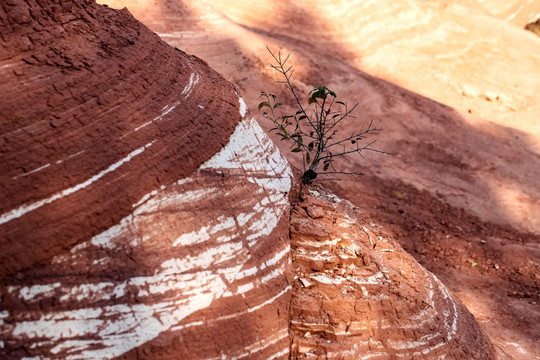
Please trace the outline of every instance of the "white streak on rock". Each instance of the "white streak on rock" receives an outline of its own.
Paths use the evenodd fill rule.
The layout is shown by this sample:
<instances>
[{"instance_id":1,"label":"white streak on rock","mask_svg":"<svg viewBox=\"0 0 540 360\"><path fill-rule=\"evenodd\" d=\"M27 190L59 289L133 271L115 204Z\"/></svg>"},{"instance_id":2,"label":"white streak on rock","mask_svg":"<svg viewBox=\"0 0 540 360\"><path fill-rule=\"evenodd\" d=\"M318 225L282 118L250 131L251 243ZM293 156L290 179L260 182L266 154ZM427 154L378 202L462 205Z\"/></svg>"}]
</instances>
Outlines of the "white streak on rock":
<instances>
[{"instance_id":1,"label":"white streak on rock","mask_svg":"<svg viewBox=\"0 0 540 360\"><path fill-rule=\"evenodd\" d=\"M240 96L239 99L240 106L239 110L240 114L244 118L247 112L247 106L244 101Z\"/></svg>"},{"instance_id":2,"label":"white streak on rock","mask_svg":"<svg viewBox=\"0 0 540 360\"><path fill-rule=\"evenodd\" d=\"M32 299L35 297L40 295L45 296L52 293L55 289L61 286L61 283L57 282L58 283L43 285L37 285L29 287L23 288L21 289L20 294L23 299L27 301ZM7 290L12 292L13 287Z\"/></svg>"},{"instance_id":3,"label":"white streak on rock","mask_svg":"<svg viewBox=\"0 0 540 360\"><path fill-rule=\"evenodd\" d=\"M309 275L311 278L321 283L328 284L341 284L346 279L342 278L338 278L327 275L329 274L321 273L315 273Z\"/></svg>"},{"instance_id":4,"label":"white streak on rock","mask_svg":"<svg viewBox=\"0 0 540 360\"><path fill-rule=\"evenodd\" d=\"M192 73L190 77L189 83L183 90L181 94L181 95L185 95L186 100L189 96L190 96L194 86L197 84L198 84L200 77L198 73Z\"/></svg>"},{"instance_id":5,"label":"white streak on rock","mask_svg":"<svg viewBox=\"0 0 540 360\"><path fill-rule=\"evenodd\" d=\"M385 281L385 279L383 273L379 271L373 275L370 276L366 279L359 278L355 276L351 277L350 280L351 281L357 284L362 285L382 285Z\"/></svg>"},{"instance_id":6,"label":"white streak on rock","mask_svg":"<svg viewBox=\"0 0 540 360\"><path fill-rule=\"evenodd\" d=\"M282 329L269 341L265 339L260 342L245 349L247 351L242 354L237 356L236 358L241 359L249 356L253 354L261 351L269 347L269 346L273 345L287 337L288 337L288 333L287 329ZM273 357L274 359L277 357ZM261 344L263 345L258 345Z\"/></svg>"},{"instance_id":7,"label":"white streak on rock","mask_svg":"<svg viewBox=\"0 0 540 360\"><path fill-rule=\"evenodd\" d=\"M258 282L268 281L284 273L285 265L279 262L289 253L289 245L262 264L243 269L252 258L242 239L249 236L251 246L255 246L261 237L271 233L289 205L288 198L292 175L287 163L253 118L240 122L227 145L201 167L245 172L250 182L259 186L255 194L260 200L252 209L244 208L238 214L228 212L190 232L169 240L171 248L195 244L212 239L212 247L179 258L168 254L152 276L139 276L119 281L110 281L72 285L41 284L17 288L15 296L28 296L29 303L39 301L51 288L60 303L69 306L82 306L78 311L45 311L39 320L26 321L33 318L21 313L10 328L11 335L21 337L35 348L54 346L52 352L67 358L110 358L118 356L155 338L164 331L180 329L177 324L194 312L204 308L233 289L235 294L243 294L253 290ZM73 248L70 254L57 257L52 262L58 264L75 264L83 259L92 264L107 266L110 262L108 257L87 260L86 255L95 253L94 247L107 254L109 250L122 251L128 245L134 249L139 247L150 248L159 238L159 232L152 232L148 225L161 217L160 210L173 209L180 205L219 195L223 190L212 187L182 192L183 187L197 181L198 172L193 178L181 179L176 183L145 195L134 205L134 212L123 219L117 224L86 242ZM68 195L89 185L138 155L155 142L150 142L85 182L62 192L62 196ZM256 311L270 304L291 290L289 285L274 296L244 311L211 320L217 321ZM259 268L277 267L264 277L236 286L230 284L247 277L255 277ZM198 80L193 75L184 92L187 97ZM134 295L138 296L140 303L134 304L124 302ZM93 306L94 301L108 301L110 305ZM173 105L164 109L162 116L174 109ZM34 208L22 207L18 211L30 211ZM7 334L5 326L0 332ZM134 238L133 233L141 234Z\"/></svg>"},{"instance_id":8,"label":"white streak on rock","mask_svg":"<svg viewBox=\"0 0 540 360\"><path fill-rule=\"evenodd\" d=\"M191 245L203 242L208 240L217 233L221 231L234 229L236 225L235 220L231 217L225 217L223 216L217 219L217 224L212 227L210 226L205 226L201 227L198 231L193 231L189 233L184 234L177 238L173 245L174 246L180 246ZM223 240L229 239L231 238L225 237Z\"/></svg>"},{"instance_id":9,"label":"white streak on rock","mask_svg":"<svg viewBox=\"0 0 540 360\"><path fill-rule=\"evenodd\" d=\"M42 166L26 173L14 177L11 179L16 179L22 177L28 176L29 175L40 171L44 169L49 167L51 164L49 163L47 164Z\"/></svg>"},{"instance_id":10,"label":"white streak on rock","mask_svg":"<svg viewBox=\"0 0 540 360\"><path fill-rule=\"evenodd\" d=\"M158 140L155 140L135 150L122 159L111 165L106 169L90 178L84 182L55 194L45 199L32 203L23 205L19 207L1 215L0 218L0 225L20 217L47 204L49 204L61 198L72 194L87 187L104 176L114 171L121 166L129 161L134 157L140 154L155 143Z\"/></svg>"},{"instance_id":11,"label":"white streak on rock","mask_svg":"<svg viewBox=\"0 0 540 360\"><path fill-rule=\"evenodd\" d=\"M272 258L266 261L262 264L261 265L261 269L265 269L264 268L273 266L279 262L282 258L289 254L290 250L290 245L287 245L283 250L278 253Z\"/></svg>"},{"instance_id":12,"label":"white streak on rock","mask_svg":"<svg viewBox=\"0 0 540 360\"><path fill-rule=\"evenodd\" d=\"M67 160L71 159L84 153L85 151L86 150L81 150L83 151L80 151L67 157L66 159L60 160L57 161L56 164L59 164Z\"/></svg>"},{"instance_id":13,"label":"white streak on rock","mask_svg":"<svg viewBox=\"0 0 540 360\"><path fill-rule=\"evenodd\" d=\"M274 360L281 357L286 355L289 354L289 350L290 351L288 347L287 347L272 355L265 360Z\"/></svg>"},{"instance_id":14,"label":"white streak on rock","mask_svg":"<svg viewBox=\"0 0 540 360\"><path fill-rule=\"evenodd\" d=\"M275 278L284 274L284 268L279 268L272 271L268 274L262 277L261 280L262 283L266 283Z\"/></svg>"},{"instance_id":15,"label":"white streak on rock","mask_svg":"<svg viewBox=\"0 0 540 360\"><path fill-rule=\"evenodd\" d=\"M338 244L339 243L341 239L337 238L336 239L323 241L303 241L298 243L304 246L317 247L317 248L325 246L334 246Z\"/></svg>"}]
</instances>

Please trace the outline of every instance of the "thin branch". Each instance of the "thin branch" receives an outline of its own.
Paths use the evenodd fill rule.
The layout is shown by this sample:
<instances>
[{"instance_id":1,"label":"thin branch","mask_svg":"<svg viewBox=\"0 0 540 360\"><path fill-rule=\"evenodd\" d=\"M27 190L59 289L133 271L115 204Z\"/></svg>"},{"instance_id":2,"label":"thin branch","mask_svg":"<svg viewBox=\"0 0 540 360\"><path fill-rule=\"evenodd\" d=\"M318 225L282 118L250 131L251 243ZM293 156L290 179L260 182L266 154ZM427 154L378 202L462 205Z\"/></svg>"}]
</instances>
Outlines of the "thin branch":
<instances>
[{"instance_id":1,"label":"thin branch","mask_svg":"<svg viewBox=\"0 0 540 360\"><path fill-rule=\"evenodd\" d=\"M364 173L360 172L353 172L335 171L328 171L324 172L318 173L318 175L324 175L335 174L352 175L356 175L360 176L365 175Z\"/></svg>"}]
</instances>

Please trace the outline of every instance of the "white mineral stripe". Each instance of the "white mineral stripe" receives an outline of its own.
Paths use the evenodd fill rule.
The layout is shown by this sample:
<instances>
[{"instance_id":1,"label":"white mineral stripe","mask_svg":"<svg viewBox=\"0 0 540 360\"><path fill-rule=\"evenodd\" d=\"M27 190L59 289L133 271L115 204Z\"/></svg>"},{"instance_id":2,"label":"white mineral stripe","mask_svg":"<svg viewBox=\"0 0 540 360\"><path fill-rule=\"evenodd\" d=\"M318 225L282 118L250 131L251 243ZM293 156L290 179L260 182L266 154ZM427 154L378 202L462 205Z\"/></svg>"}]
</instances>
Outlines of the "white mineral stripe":
<instances>
[{"instance_id":1,"label":"white mineral stripe","mask_svg":"<svg viewBox=\"0 0 540 360\"><path fill-rule=\"evenodd\" d=\"M341 284L341 283L346 280L344 278L340 278L332 277L327 274L323 273L315 273L310 275L310 279L311 278L321 283L328 284Z\"/></svg>"},{"instance_id":2,"label":"white mineral stripe","mask_svg":"<svg viewBox=\"0 0 540 360\"><path fill-rule=\"evenodd\" d=\"M114 171L122 165L130 161L134 157L140 154L155 143L158 140L155 140L135 150L130 153L125 157L101 172L93 176L84 182L55 194L50 197L30 204L24 205L5 213L0 216L0 225L20 217L27 213L37 209L45 205L53 202L65 196L67 196L87 187L107 174Z\"/></svg>"},{"instance_id":3,"label":"white mineral stripe","mask_svg":"<svg viewBox=\"0 0 540 360\"><path fill-rule=\"evenodd\" d=\"M274 270L273 271L261 278L261 282L264 283L266 283L271 280L281 275L283 275L284 271L284 269L283 268L279 268Z\"/></svg>"},{"instance_id":4,"label":"white mineral stripe","mask_svg":"<svg viewBox=\"0 0 540 360\"><path fill-rule=\"evenodd\" d=\"M85 150L81 150L83 151L80 151L67 157L66 159L62 159L55 162L57 163L54 164L58 164L62 163L66 160L68 160L77 156L80 155L85 152Z\"/></svg>"},{"instance_id":5,"label":"white mineral stripe","mask_svg":"<svg viewBox=\"0 0 540 360\"><path fill-rule=\"evenodd\" d=\"M329 246L333 246L337 245L340 241L342 239L337 238L337 239L322 241L305 241L299 242L299 244L305 246L318 247Z\"/></svg>"},{"instance_id":6,"label":"white mineral stripe","mask_svg":"<svg viewBox=\"0 0 540 360\"><path fill-rule=\"evenodd\" d=\"M264 346L256 346L252 345L252 346L248 348L248 351L238 356L238 359L244 358L254 353L259 352L267 348L272 345L273 345L287 337L288 337L288 329L283 329L278 333L277 338L276 338L270 341L263 341Z\"/></svg>"},{"instance_id":7,"label":"white mineral stripe","mask_svg":"<svg viewBox=\"0 0 540 360\"><path fill-rule=\"evenodd\" d=\"M186 100L191 94L195 85L198 84L200 77L198 73L192 73L190 77L190 83L187 85L186 86L182 92L181 95L185 95Z\"/></svg>"},{"instance_id":8,"label":"white mineral stripe","mask_svg":"<svg viewBox=\"0 0 540 360\"><path fill-rule=\"evenodd\" d=\"M243 98L239 97L239 101L240 105L239 110L241 117L245 117L245 116L247 112L247 106L244 101Z\"/></svg>"},{"instance_id":9,"label":"white mineral stripe","mask_svg":"<svg viewBox=\"0 0 540 360\"><path fill-rule=\"evenodd\" d=\"M19 175L11 179L16 179L22 177L28 176L29 175L40 171L44 169L49 167L51 164L49 163L47 164L42 166L26 173Z\"/></svg>"},{"instance_id":10,"label":"white mineral stripe","mask_svg":"<svg viewBox=\"0 0 540 360\"><path fill-rule=\"evenodd\" d=\"M425 355L449 343L444 341L425 349L421 351L417 351L412 354L414 356L418 356ZM395 354L398 356L408 356L408 357L412 356L408 353L407 353L403 355L399 354Z\"/></svg>"},{"instance_id":11,"label":"white mineral stripe","mask_svg":"<svg viewBox=\"0 0 540 360\"><path fill-rule=\"evenodd\" d=\"M208 226L204 226L197 231L193 231L189 233L184 234L177 238L173 244L173 246L182 246L191 245L203 242L209 240L212 236L221 231L230 230L234 229L236 225L234 218L221 216L221 217L217 219L218 223L212 227ZM230 240L232 237L226 237L222 240Z\"/></svg>"},{"instance_id":12,"label":"white mineral stripe","mask_svg":"<svg viewBox=\"0 0 540 360\"><path fill-rule=\"evenodd\" d=\"M36 285L29 287L21 288L20 293L21 297L26 301L28 301L35 297L39 295L45 295L50 294L57 288L61 286L61 283L57 282L58 283L43 285ZM11 288L7 291L12 291L13 287L9 287Z\"/></svg>"},{"instance_id":13,"label":"white mineral stripe","mask_svg":"<svg viewBox=\"0 0 540 360\"><path fill-rule=\"evenodd\" d=\"M242 294L251 290L254 289L254 284L252 283L248 283L240 286L239 285L237 290L235 295Z\"/></svg>"},{"instance_id":14,"label":"white mineral stripe","mask_svg":"<svg viewBox=\"0 0 540 360\"><path fill-rule=\"evenodd\" d=\"M190 75L189 84L185 86L185 87L181 93L181 95L183 95L187 93L192 86L194 81L195 73L193 73Z\"/></svg>"},{"instance_id":15,"label":"white mineral stripe","mask_svg":"<svg viewBox=\"0 0 540 360\"><path fill-rule=\"evenodd\" d=\"M263 269L267 267L271 267L278 263L282 258L289 254L290 250L290 246L288 243L285 248L274 256L274 257L266 261L262 264L261 264L260 268Z\"/></svg>"},{"instance_id":16,"label":"white mineral stripe","mask_svg":"<svg viewBox=\"0 0 540 360\"><path fill-rule=\"evenodd\" d=\"M279 352L270 356L265 360L275 360L275 359L285 355L289 354L290 351L288 347L286 347Z\"/></svg>"},{"instance_id":17,"label":"white mineral stripe","mask_svg":"<svg viewBox=\"0 0 540 360\"><path fill-rule=\"evenodd\" d=\"M210 322L215 322L220 321L227 320L249 313L256 311L261 308L273 302L277 299L282 296L289 291L292 287L288 286L286 288L272 298L267 300L262 303L247 309L246 311L238 312L231 314L222 316L212 319L208 319L204 321L197 321L190 323L182 325L175 326L170 329L174 331L194 326L201 326Z\"/></svg>"},{"instance_id":18,"label":"white mineral stripe","mask_svg":"<svg viewBox=\"0 0 540 360\"><path fill-rule=\"evenodd\" d=\"M377 285L381 284L385 282L385 280L384 276L382 272L377 272L377 273L371 276L364 280L354 276L347 280L349 280L360 285L367 285L365 284L372 285Z\"/></svg>"},{"instance_id":19,"label":"white mineral stripe","mask_svg":"<svg viewBox=\"0 0 540 360\"><path fill-rule=\"evenodd\" d=\"M223 275L228 279L235 279L239 274L250 276L258 271L255 267L240 271L249 258L249 252L241 246L236 248L236 243L226 243L207 251L194 258L170 259L162 263L162 271L154 276L133 278L111 288L108 283L88 284L79 285L72 288L54 290L60 294L70 293L69 299L77 301L83 296L96 298L123 297L127 289L140 296L150 296L150 292L161 294L168 300L157 303L132 305L120 304L103 308L104 314L98 313L99 309L80 309L84 312L47 313L40 321L74 322L73 332L85 332L85 328L79 328L80 321L88 320L105 321L96 333L92 328L90 334L98 336L99 340L90 340L69 338L69 333L63 334L68 337L61 339L52 350L57 353L65 349L74 358L106 358L120 355L156 337L163 331L173 328L174 324L178 324L185 315L209 305L215 298L223 296L225 289L229 287L223 283ZM124 231L129 230L129 226L137 226L138 215L151 216L150 211L158 208L165 202L170 201L172 206L176 200L183 203L188 199L197 198L213 188L200 191L194 191L172 196L166 194L164 200L157 195L139 206L133 215L129 215L118 224L79 247L71 255L73 261L82 249L92 245L114 247L116 243L123 240ZM273 207L277 209L273 213L280 218L288 205L287 194L279 191L290 189L290 169L285 165L285 171L279 175L287 179L274 179L264 184L269 195L266 199L267 206L261 206L255 210L257 214ZM216 263L231 259L231 256L239 256L243 259L238 266L214 271L200 271ZM275 296L241 313L222 317L222 319L253 312L273 302L291 290L289 286ZM275 166L268 166L267 162L260 160L254 170L258 176L275 174ZM37 338L32 346L43 346L50 343L50 338L57 335L49 333L43 340ZM286 252L282 251L267 262L266 266L277 265ZM255 120L251 119L238 126L249 132L250 127L258 127ZM199 266L198 273L188 272L181 274L181 270L190 269ZM242 168L242 163L233 158L234 168ZM41 323L40 331L47 331L46 323ZM26 330L31 331L31 327L21 326L18 331ZM240 290L248 289L254 283L243 285ZM174 297L182 289L182 298ZM145 237L135 246L144 245ZM273 228L276 224L268 223L267 227ZM275 271L268 275L273 276L280 273ZM279 154L278 149L272 148L274 152ZM225 148L235 145L230 143Z\"/></svg>"},{"instance_id":20,"label":"white mineral stripe","mask_svg":"<svg viewBox=\"0 0 540 360\"><path fill-rule=\"evenodd\" d=\"M181 290L185 297L177 299L173 297L168 301L163 301L156 304L120 305L106 306L101 309L91 308L43 315L41 319L36 321L17 323L13 331L14 335L24 335L32 337L39 337L58 342L52 350L55 354L67 348L74 355L70 358L110 358L121 354L157 336L162 332L167 330L183 318L196 310L206 307L217 297L222 295L226 286L220 277L219 273L204 272L193 278L189 275L182 275L168 276L162 273L150 278L142 279L139 285L155 283L170 290ZM79 341L73 338L95 333L100 339L95 341L83 340ZM239 265L222 271L233 273L238 271ZM100 343L104 348L91 349ZM138 283L135 278L129 283Z\"/></svg>"},{"instance_id":21,"label":"white mineral stripe","mask_svg":"<svg viewBox=\"0 0 540 360\"><path fill-rule=\"evenodd\" d=\"M286 293L291 289L291 286L287 286L286 288L276 295L270 299L267 300L262 303L247 309L248 310L244 311L222 316L215 319L212 321L220 321L227 320L249 313L251 313L260 309L267 305L272 303L277 299L284 295Z\"/></svg>"}]
</instances>

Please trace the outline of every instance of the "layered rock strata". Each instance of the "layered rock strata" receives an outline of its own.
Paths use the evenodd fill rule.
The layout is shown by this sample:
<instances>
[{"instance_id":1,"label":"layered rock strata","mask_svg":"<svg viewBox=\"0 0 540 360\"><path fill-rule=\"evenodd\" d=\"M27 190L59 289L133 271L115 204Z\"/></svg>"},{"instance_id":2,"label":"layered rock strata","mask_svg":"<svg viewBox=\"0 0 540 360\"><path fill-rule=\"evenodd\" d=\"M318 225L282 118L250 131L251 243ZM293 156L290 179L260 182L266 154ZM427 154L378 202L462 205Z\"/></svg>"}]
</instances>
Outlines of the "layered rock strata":
<instances>
[{"instance_id":1,"label":"layered rock strata","mask_svg":"<svg viewBox=\"0 0 540 360\"><path fill-rule=\"evenodd\" d=\"M139 358L286 358L288 353L288 307L290 300L288 222L291 175L287 162L253 119L231 84L198 60L168 46L125 11L115 11L89 2L20 1L3 2L0 8L2 52L0 56L1 83L0 164L0 299L0 359L17 359L27 357L74 359Z\"/></svg>"},{"instance_id":2,"label":"layered rock strata","mask_svg":"<svg viewBox=\"0 0 540 360\"><path fill-rule=\"evenodd\" d=\"M311 359L507 359L506 355L494 348L488 338L481 330L473 317L461 303L434 275L423 268L361 210L350 203L321 188L309 187L302 192L299 203L294 206L291 215L291 235L294 278L291 308L291 358Z\"/></svg>"},{"instance_id":3,"label":"layered rock strata","mask_svg":"<svg viewBox=\"0 0 540 360\"><path fill-rule=\"evenodd\" d=\"M193 359L376 358L416 358L495 359L499 356L466 310L435 277L422 268L355 207L320 189L304 192L292 214L290 247L289 226L291 172L286 161L254 120L232 86L196 58L170 48L124 11L116 11L87 2L15 0L0 4L0 70L2 95L0 133L0 261L0 358L106 359L111 358ZM291 286L290 253L296 275Z\"/></svg>"}]
</instances>

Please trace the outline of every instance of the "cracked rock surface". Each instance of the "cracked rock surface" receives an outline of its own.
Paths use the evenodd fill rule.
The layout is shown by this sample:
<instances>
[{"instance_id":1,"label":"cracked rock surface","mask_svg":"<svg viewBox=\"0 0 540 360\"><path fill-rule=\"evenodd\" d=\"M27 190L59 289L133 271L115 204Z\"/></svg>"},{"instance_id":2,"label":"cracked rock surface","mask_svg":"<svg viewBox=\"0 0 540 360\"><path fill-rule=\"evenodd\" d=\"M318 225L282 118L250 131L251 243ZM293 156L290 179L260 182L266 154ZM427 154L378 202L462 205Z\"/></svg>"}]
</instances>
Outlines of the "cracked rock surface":
<instances>
[{"instance_id":1,"label":"cracked rock surface","mask_svg":"<svg viewBox=\"0 0 540 360\"><path fill-rule=\"evenodd\" d=\"M291 218L292 265L294 276L291 309L291 357L301 359L443 359L508 359L505 354L494 347L465 307L435 276L420 265L361 209L320 187L306 186L301 193L299 202L292 208ZM313 216L314 209L319 209L315 212L324 216Z\"/></svg>"}]
</instances>

